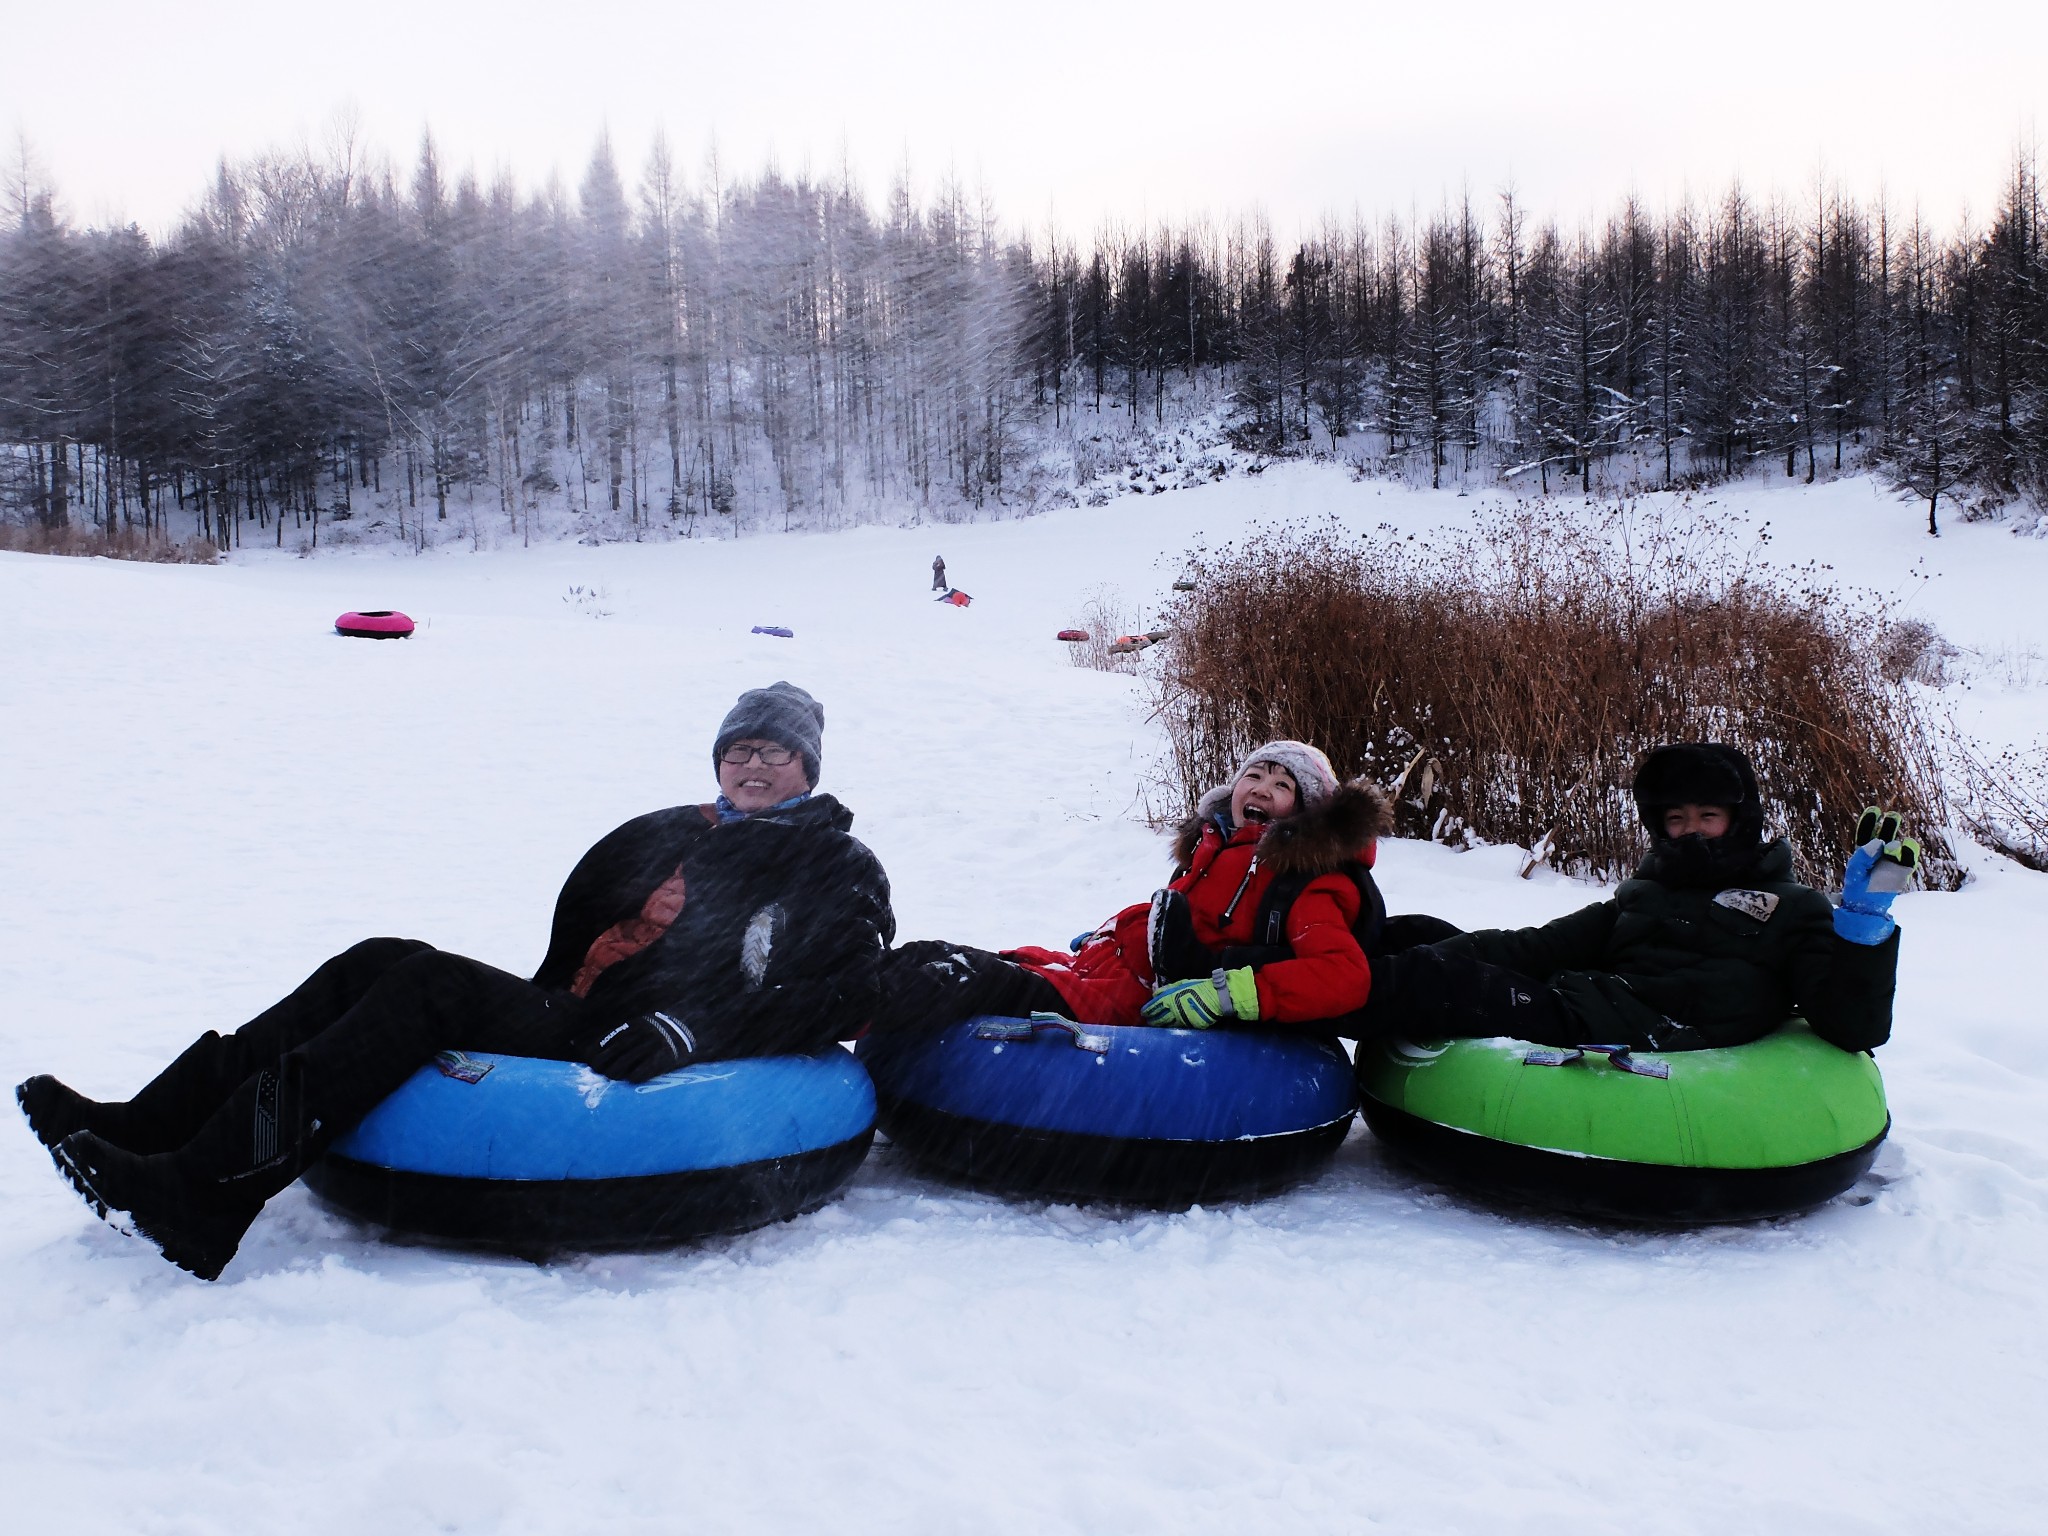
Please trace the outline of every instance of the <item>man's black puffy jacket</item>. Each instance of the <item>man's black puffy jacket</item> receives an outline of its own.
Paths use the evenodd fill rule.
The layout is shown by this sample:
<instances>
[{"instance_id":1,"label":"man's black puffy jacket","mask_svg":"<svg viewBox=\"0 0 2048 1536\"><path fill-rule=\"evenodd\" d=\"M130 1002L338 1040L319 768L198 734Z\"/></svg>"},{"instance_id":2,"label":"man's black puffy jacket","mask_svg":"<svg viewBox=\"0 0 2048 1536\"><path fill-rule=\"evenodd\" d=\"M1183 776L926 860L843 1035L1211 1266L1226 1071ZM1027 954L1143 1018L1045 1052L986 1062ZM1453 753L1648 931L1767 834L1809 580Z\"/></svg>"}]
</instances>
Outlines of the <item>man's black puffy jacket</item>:
<instances>
[{"instance_id":1,"label":"man's black puffy jacket","mask_svg":"<svg viewBox=\"0 0 2048 1536\"><path fill-rule=\"evenodd\" d=\"M1790 847L1778 839L1764 846L1740 883L1719 891L1666 884L1654 852L1610 899L1535 928L1478 931L1438 942L1438 950L1503 966L1549 984L1588 1042L1671 1049L1729 1046L1761 1038L1797 1010L1820 1036L1846 1050L1871 1050L1888 1040L1900 935L1872 948L1851 944L1834 933L1831 904L1822 893L1793 880Z\"/></svg>"},{"instance_id":2,"label":"man's black puffy jacket","mask_svg":"<svg viewBox=\"0 0 2048 1536\"><path fill-rule=\"evenodd\" d=\"M811 1051L861 1032L875 1009L879 960L895 932L887 876L870 850L849 833L853 817L832 795L816 794L793 806L721 823L711 806L677 806L635 818L606 835L579 860L558 897L549 950L532 981L549 990L578 992L596 1019L626 1020L661 1008L686 1019L697 1042L696 1059Z\"/></svg>"}]
</instances>

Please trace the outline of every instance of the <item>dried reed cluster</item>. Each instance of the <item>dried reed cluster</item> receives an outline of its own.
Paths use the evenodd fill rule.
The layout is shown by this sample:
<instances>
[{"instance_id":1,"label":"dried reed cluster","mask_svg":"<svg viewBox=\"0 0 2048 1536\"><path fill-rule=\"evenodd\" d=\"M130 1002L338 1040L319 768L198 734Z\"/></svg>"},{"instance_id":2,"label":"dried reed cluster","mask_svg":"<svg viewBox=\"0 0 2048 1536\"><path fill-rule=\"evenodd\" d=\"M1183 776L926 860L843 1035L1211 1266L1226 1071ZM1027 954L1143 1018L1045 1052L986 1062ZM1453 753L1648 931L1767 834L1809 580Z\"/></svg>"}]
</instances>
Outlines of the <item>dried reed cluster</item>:
<instances>
[{"instance_id":1,"label":"dried reed cluster","mask_svg":"<svg viewBox=\"0 0 2048 1536\"><path fill-rule=\"evenodd\" d=\"M17 525L0 522L0 551L91 557L96 556L157 563L216 563L221 555L215 544L199 536L175 541L131 527L106 528L73 524L53 528L37 524Z\"/></svg>"},{"instance_id":2,"label":"dried reed cluster","mask_svg":"<svg viewBox=\"0 0 2048 1536\"><path fill-rule=\"evenodd\" d=\"M2035 870L2048 871L2048 740L2037 742L2029 749L2012 748L1994 754L1958 732L1953 732L1949 743L1959 820L1975 840Z\"/></svg>"},{"instance_id":3,"label":"dried reed cluster","mask_svg":"<svg viewBox=\"0 0 2048 1536\"><path fill-rule=\"evenodd\" d=\"M1258 741L1286 735L1319 743L1341 770L1395 787L1401 835L1515 844L1557 867L1611 878L1630 869L1645 845L1628 787L1639 756L1661 742L1716 739L1742 748L1756 764L1771 824L1790 839L1803 878L1823 887L1838 883L1857 811L1873 801L1904 810L1926 845L1928 883L1951 888L1961 878L1941 833L1948 819L1929 728L1879 607L1847 596L1816 570L1777 572L1740 550L1728 527L1688 511L1648 519L1631 505L1562 509L1552 501L1482 513L1471 530L1429 538L1328 527L1274 531L1190 558L1198 582L1169 618L1176 636L1155 676L1156 705L1171 742L1174 786L1190 803Z\"/></svg>"},{"instance_id":4,"label":"dried reed cluster","mask_svg":"<svg viewBox=\"0 0 2048 1536\"><path fill-rule=\"evenodd\" d=\"M1120 637L1137 629L1137 616L1115 588L1105 585L1090 589L1075 627L1086 631L1089 639L1070 645L1070 659L1075 666L1101 671L1136 674L1140 671L1140 653L1118 651L1113 648Z\"/></svg>"}]
</instances>

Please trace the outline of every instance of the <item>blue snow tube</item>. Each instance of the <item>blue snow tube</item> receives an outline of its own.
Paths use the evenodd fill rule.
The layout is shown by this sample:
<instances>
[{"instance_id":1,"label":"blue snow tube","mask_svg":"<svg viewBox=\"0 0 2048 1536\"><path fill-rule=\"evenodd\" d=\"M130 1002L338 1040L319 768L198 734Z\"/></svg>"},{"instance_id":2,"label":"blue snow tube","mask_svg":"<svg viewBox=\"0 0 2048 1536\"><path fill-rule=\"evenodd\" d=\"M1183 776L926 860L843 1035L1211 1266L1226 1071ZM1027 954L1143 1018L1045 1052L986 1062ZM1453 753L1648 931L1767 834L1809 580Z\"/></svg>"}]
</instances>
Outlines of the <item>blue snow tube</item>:
<instances>
[{"instance_id":1,"label":"blue snow tube","mask_svg":"<svg viewBox=\"0 0 2048 1536\"><path fill-rule=\"evenodd\" d=\"M858 1168L873 1137L876 1100L868 1075L852 1055L835 1046L812 1056L758 1058L695 1065L638 1085L608 1080L577 1063L494 1054L446 1052L407 1081L333 1146L306 1179L322 1197L366 1220L444 1240L527 1253L650 1247L748 1229L814 1209L835 1194Z\"/></svg>"},{"instance_id":2,"label":"blue snow tube","mask_svg":"<svg viewBox=\"0 0 2048 1536\"><path fill-rule=\"evenodd\" d=\"M1315 1037L1245 1031L1083 1025L984 1016L919 1039L869 1036L858 1051L875 1081L880 1129L922 1162L976 1186L1037 1197L1176 1207L1269 1194L1316 1172L1343 1141L1358 1106L1350 1063L1336 1042Z\"/></svg>"}]
</instances>

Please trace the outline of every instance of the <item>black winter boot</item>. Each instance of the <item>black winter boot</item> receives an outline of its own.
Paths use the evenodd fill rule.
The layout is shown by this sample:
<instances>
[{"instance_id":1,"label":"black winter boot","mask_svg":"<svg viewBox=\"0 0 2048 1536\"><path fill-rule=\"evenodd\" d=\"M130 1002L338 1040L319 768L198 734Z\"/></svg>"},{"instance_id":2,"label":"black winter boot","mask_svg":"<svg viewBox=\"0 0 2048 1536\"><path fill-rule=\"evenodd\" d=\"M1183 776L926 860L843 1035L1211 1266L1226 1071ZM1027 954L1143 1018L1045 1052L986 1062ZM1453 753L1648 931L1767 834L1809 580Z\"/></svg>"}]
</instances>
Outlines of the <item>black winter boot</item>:
<instances>
[{"instance_id":1,"label":"black winter boot","mask_svg":"<svg viewBox=\"0 0 2048 1536\"><path fill-rule=\"evenodd\" d=\"M68 1136L80 1130L95 1130L118 1142L117 1125L124 1118L125 1105L95 1101L76 1092L52 1076L36 1074L16 1086L15 1098L37 1138L51 1149Z\"/></svg>"},{"instance_id":2,"label":"black winter boot","mask_svg":"<svg viewBox=\"0 0 2048 1536\"><path fill-rule=\"evenodd\" d=\"M86 1130L70 1135L52 1151L57 1166L104 1221L154 1243L167 1260L210 1282L222 1272L267 1199L289 1186L332 1139L306 1111L304 1096L289 1079L297 1076L294 1063L286 1062L283 1071L265 1069L243 1083L185 1146L173 1153L138 1156Z\"/></svg>"},{"instance_id":3,"label":"black winter boot","mask_svg":"<svg viewBox=\"0 0 2048 1536\"><path fill-rule=\"evenodd\" d=\"M246 1053L235 1038L208 1031L126 1103L93 1101L51 1076L35 1075L17 1086L14 1095L40 1141L52 1148L77 1131L90 1131L104 1141L130 1152L147 1154L173 1151L185 1144L247 1076Z\"/></svg>"}]
</instances>

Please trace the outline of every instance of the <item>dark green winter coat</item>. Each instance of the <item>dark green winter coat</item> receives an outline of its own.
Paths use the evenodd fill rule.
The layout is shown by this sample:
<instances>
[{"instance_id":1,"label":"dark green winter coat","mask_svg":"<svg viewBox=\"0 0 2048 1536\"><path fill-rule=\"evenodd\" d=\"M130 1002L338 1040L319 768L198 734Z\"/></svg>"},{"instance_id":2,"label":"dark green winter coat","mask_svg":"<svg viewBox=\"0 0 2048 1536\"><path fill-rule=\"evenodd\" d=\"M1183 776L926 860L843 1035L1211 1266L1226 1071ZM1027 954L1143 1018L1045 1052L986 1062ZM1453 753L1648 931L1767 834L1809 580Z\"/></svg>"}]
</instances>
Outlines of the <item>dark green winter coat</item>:
<instances>
[{"instance_id":1,"label":"dark green winter coat","mask_svg":"<svg viewBox=\"0 0 2048 1536\"><path fill-rule=\"evenodd\" d=\"M1624 1044L1646 1049L1691 1049L1742 1044L1767 1034L1797 1010L1820 1036L1846 1050L1871 1050L1889 1038L1899 933L1877 947L1853 945L1835 934L1828 897L1793 880L1790 847L1779 839L1764 846L1742 883L1719 891L1670 885L1659 879L1659 857L1653 853L1610 899L1535 928L1477 931L1439 942L1437 949L1509 968L1550 985L1589 1043Z\"/></svg>"}]
</instances>

